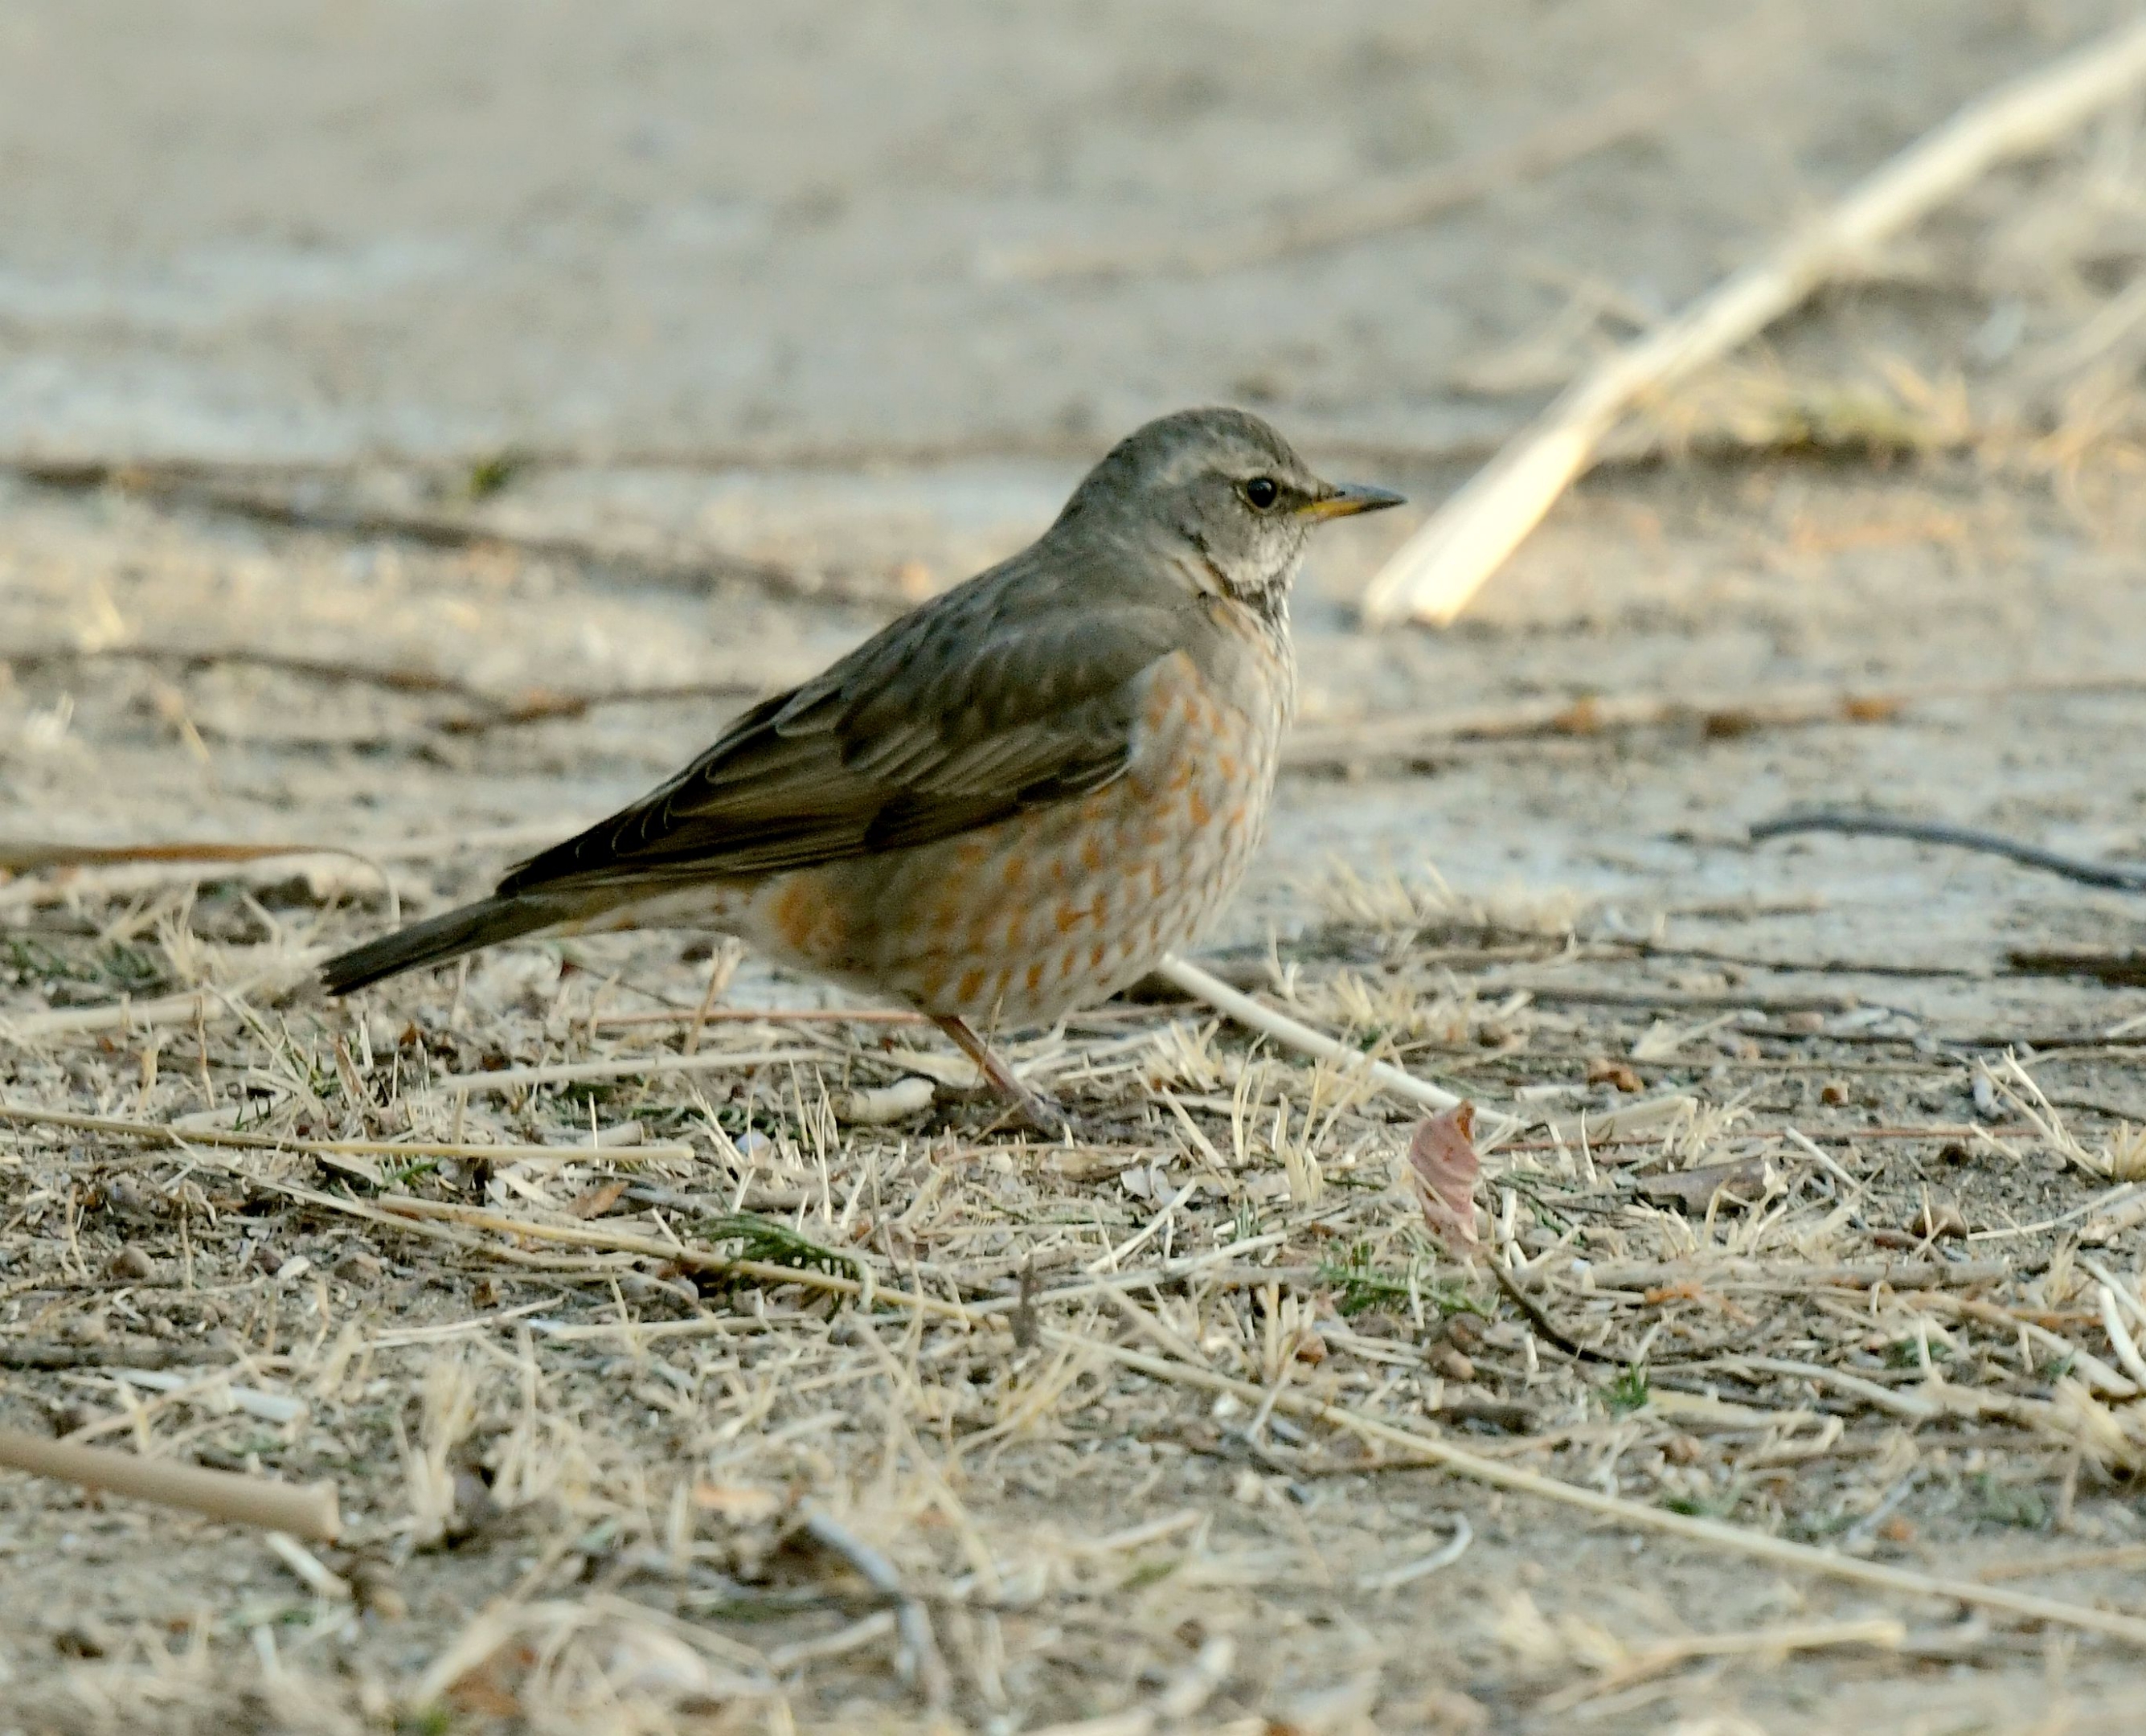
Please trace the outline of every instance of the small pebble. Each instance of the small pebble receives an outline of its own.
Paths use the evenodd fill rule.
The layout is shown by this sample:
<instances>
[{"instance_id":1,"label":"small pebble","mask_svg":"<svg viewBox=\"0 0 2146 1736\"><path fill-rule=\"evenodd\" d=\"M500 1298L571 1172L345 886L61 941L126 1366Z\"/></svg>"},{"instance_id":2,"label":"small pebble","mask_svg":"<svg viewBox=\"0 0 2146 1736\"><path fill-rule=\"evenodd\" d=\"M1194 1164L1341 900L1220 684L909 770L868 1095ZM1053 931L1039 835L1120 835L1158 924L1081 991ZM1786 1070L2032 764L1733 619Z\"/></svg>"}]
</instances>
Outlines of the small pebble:
<instances>
[{"instance_id":1,"label":"small pebble","mask_svg":"<svg viewBox=\"0 0 2146 1736\"><path fill-rule=\"evenodd\" d=\"M358 1285L370 1285L382 1277L385 1270L383 1261L371 1253L360 1249L344 1255L337 1262L334 1269L334 1275L346 1282Z\"/></svg>"},{"instance_id":2,"label":"small pebble","mask_svg":"<svg viewBox=\"0 0 2146 1736\"><path fill-rule=\"evenodd\" d=\"M1450 1343L1433 1346L1427 1354L1427 1359L1430 1366L1444 1378L1458 1382L1469 1382L1474 1380L1475 1371L1472 1359Z\"/></svg>"},{"instance_id":3,"label":"small pebble","mask_svg":"<svg viewBox=\"0 0 2146 1736\"><path fill-rule=\"evenodd\" d=\"M136 1283L149 1283L156 1279L158 1271L156 1264L138 1245L128 1245L122 1247L109 1263L107 1269L109 1275Z\"/></svg>"},{"instance_id":4,"label":"small pebble","mask_svg":"<svg viewBox=\"0 0 2146 1736\"><path fill-rule=\"evenodd\" d=\"M399 1621L408 1617L408 1603L397 1585L392 1564L376 1556L362 1555L350 1563L344 1574L360 1610L379 1616L383 1620Z\"/></svg>"},{"instance_id":5,"label":"small pebble","mask_svg":"<svg viewBox=\"0 0 2146 1736\"><path fill-rule=\"evenodd\" d=\"M1907 1227L1912 1234L1924 1240L1966 1240L1969 1226L1957 1207L1947 1202L1932 1201L1926 1204Z\"/></svg>"},{"instance_id":6,"label":"small pebble","mask_svg":"<svg viewBox=\"0 0 2146 1736\"><path fill-rule=\"evenodd\" d=\"M1972 1078L1970 1090L1975 1113L1979 1119L1994 1121L2001 1119L2004 1113L1993 1084L1988 1074L1978 1071Z\"/></svg>"}]
</instances>

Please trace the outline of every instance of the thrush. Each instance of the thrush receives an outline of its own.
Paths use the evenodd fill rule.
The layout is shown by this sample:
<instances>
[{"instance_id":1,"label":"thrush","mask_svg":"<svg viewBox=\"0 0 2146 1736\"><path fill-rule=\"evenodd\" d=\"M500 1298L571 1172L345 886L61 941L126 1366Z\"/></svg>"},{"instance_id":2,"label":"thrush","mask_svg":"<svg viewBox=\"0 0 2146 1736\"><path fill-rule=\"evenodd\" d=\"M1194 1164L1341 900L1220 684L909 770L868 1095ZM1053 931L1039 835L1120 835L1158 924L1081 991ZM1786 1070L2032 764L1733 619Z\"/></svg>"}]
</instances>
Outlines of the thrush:
<instances>
[{"instance_id":1,"label":"thrush","mask_svg":"<svg viewBox=\"0 0 2146 1736\"><path fill-rule=\"evenodd\" d=\"M1263 834L1295 684L1289 596L1310 532L1323 521L1399 505L1391 491L1320 481L1266 422L1238 410L1205 407L1160 417L1122 440L1083 478L1049 530L1022 551L902 616L812 679L749 709L705 753L638 802L511 869L491 896L388 935L327 961L322 978L334 995L514 939L648 927L707 928L736 935L777 961L929 1015L1032 1122L1055 1132L1058 1117L1002 1065L983 1034L1048 1023L1127 986L1199 933L1239 882Z\"/></svg>"}]
</instances>

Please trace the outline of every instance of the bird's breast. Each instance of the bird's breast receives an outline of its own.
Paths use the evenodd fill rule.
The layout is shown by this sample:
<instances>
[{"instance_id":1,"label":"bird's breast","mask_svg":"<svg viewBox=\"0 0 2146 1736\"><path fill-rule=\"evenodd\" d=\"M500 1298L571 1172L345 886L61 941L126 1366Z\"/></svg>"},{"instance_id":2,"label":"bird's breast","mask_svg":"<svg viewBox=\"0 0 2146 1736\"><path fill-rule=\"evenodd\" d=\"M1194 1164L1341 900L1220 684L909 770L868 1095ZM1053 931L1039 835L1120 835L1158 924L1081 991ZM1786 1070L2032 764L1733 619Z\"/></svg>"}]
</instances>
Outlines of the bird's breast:
<instances>
[{"instance_id":1,"label":"bird's breast","mask_svg":"<svg viewBox=\"0 0 2146 1736\"><path fill-rule=\"evenodd\" d=\"M1181 651L1160 660L1149 677L1126 773L1100 790L942 841L775 878L755 896L755 940L796 963L930 1010L1002 1028L1041 1023L1115 992L1195 935L1238 882L1263 836L1290 691L1285 658L1226 659L1220 678Z\"/></svg>"}]
</instances>

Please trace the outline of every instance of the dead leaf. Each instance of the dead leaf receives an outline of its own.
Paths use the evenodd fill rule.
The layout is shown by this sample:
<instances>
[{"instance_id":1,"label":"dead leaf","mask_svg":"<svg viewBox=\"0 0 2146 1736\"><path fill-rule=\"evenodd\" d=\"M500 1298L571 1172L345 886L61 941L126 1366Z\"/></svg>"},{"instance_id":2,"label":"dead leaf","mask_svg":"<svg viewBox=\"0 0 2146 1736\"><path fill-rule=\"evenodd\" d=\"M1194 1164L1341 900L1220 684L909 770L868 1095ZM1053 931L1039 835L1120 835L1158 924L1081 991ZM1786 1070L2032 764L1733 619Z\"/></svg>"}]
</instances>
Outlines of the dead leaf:
<instances>
[{"instance_id":1,"label":"dead leaf","mask_svg":"<svg viewBox=\"0 0 2146 1736\"><path fill-rule=\"evenodd\" d=\"M1078 1182L1090 1181L1119 1173L1126 1167L1123 1152L1061 1148L1041 1154L1036 1166L1051 1175L1064 1180Z\"/></svg>"},{"instance_id":2,"label":"dead leaf","mask_svg":"<svg viewBox=\"0 0 2146 1736\"><path fill-rule=\"evenodd\" d=\"M1689 1213L1704 1213L1719 1194L1727 1192L1732 1203L1745 1204L1764 1191L1768 1173L1765 1158L1754 1156L1739 1160L1669 1173L1640 1180L1637 1191L1651 1203L1676 1205Z\"/></svg>"},{"instance_id":3,"label":"dead leaf","mask_svg":"<svg viewBox=\"0 0 2146 1736\"><path fill-rule=\"evenodd\" d=\"M1409 1153L1410 1174L1429 1230L1450 1252L1462 1259L1472 1260L1480 1245L1473 1195L1480 1171L1480 1160L1472 1144L1473 1105L1464 1101L1453 1109L1423 1119L1414 1131Z\"/></svg>"},{"instance_id":4,"label":"dead leaf","mask_svg":"<svg viewBox=\"0 0 2146 1736\"><path fill-rule=\"evenodd\" d=\"M626 1180L617 1179L598 1184L576 1197L565 1209L573 1217L586 1220L601 1216L611 1210L625 1194L629 1185Z\"/></svg>"},{"instance_id":5,"label":"dead leaf","mask_svg":"<svg viewBox=\"0 0 2146 1736\"><path fill-rule=\"evenodd\" d=\"M535 1654L527 1646L505 1646L457 1679L447 1690L446 1699L457 1709L482 1717L502 1719L521 1718L526 1711L513 1689L501 1679L507 1669L525 1669L535 1661Z\"/></svg>"},{"instance_id":6,"label":"dead leaf","mask_svg":"<svg viewBox=\"0 0 2146 1736\"><path fill-rule=\"evenodd\" d=\"M1908 1225L1909 1231L1919 1239L1928 1240L1951 1239L1965 1240L1969 1235L1969 1225L1956 1205L1943 1201L1927 1201Z\"/></svg>"},{"instance_id":7,"label":"dead leaf","mask_svg":"<svg viewBox=\"0 0 2146 1736\"><path fill-rule=\"evenodd\" d=\"M1425 1354L1426 1361L1444 1379L1462 1383L1470 1382L1475 1379L1475 1370L1472 1359L1454 1345L1439 1344L1431 1347Z\"/></svg>"},{"instance_id":8,"label":"dead leaf","mask_svg":"<svg viewBox=\"0 0 2146 1736\"><path fill-rule=\"evenodd\" d=\"M1554 733L1572 736L1586 736L1598 733L1605 726L1602 708L1595 697L1586 696L1578 699L1552 718L1550 727Z\"/></svg>"},{"instance_id":9,"label":"dead leaf","mask_svg":"<svg viewBox=\"0 0 2146 1736\"><path fill-rule=\"evenodd\" d=\"M1679 1283L1649 1289L1643 1293L1643 1301L1648 1306L1659 1306L1672 1301L1699 1300L1704 1293L1697 1281L1687 1280Z\"/></svg>"}]
</instances>

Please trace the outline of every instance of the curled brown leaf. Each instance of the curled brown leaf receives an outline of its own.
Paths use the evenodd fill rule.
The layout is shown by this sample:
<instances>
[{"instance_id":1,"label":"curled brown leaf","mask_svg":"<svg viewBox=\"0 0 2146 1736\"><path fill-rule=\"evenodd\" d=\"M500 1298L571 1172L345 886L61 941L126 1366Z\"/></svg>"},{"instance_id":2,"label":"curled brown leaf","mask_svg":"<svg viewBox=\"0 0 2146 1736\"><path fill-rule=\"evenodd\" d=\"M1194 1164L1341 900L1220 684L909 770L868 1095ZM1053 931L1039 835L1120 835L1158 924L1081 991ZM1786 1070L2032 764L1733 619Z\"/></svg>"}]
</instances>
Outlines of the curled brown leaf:
<instances>
[{"instance_id":1,"label":"curled brown leaf","mask_svg":"<svg viewBox=\"0 0 2146 1736\"><path fill-rule=\"evenodd\" d=\"M1473 1195L1480 1171L1480 1160L1472 1142L1473 1105L1464 1101L1452 1109L1423 1119L1414 1130L1409 1153L1410 1175L1428 1229L1448 1251L1461 1258L1472 1260L1480 1245Z\"/></svg>"}]
</instances>

